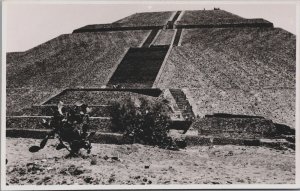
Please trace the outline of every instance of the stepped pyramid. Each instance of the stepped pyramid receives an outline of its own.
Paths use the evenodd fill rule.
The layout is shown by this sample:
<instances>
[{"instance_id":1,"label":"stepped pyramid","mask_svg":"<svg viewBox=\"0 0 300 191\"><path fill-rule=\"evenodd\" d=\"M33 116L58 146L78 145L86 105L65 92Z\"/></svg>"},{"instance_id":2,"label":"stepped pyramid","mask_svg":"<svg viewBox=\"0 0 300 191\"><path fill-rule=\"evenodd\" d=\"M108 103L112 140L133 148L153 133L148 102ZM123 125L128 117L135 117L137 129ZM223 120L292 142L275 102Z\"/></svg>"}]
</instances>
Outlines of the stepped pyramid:
<instances>
[{"instance_id":1,"label":"stepped pyramid","mask_svg":"<svg viewBox=\"0 0 300 191\"><path fill-rule=\"evenodd\" d=\"M129 96L138 98L155 99L160 96L168 97L171 101L174 114L178 119L185 120L189 118L203 117L217 113L224 113L238 115L260 116L276 123L282 124L295 128L295 104L296 36L280 28L274 28L272 23L261 18L253 19L246 19L223 10L188 10L186 11L154 12L136 13L112 23L88 25L74 30L72 34L64 34L24 52L15 52L7 53L7 128L37 128L37 122L42 117L48 115L47 110L55 105L58 100L62 100L67 104L72 104L78 100L83 100L93 107L94 127L101 130L106 130L109 125L109 118L107 114L110 101L121 101Z\"/></svg>"}]
</instances>

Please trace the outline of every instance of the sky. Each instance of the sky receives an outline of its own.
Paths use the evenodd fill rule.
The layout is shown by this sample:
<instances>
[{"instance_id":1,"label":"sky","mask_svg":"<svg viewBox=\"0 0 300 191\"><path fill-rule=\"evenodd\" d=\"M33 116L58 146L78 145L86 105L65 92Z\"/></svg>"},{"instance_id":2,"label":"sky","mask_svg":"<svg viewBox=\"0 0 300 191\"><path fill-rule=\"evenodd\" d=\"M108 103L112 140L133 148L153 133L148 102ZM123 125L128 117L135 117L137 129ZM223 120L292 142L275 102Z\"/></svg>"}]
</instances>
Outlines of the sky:
<instances>
[{"instance_id":1,"label":"sky","mask_svg":"<svg viewBox=\"0 0 300 191\"><path fill-rule=\"evenodd\" d=\"M282 28L296 35L296 6L292 4L221 4L185 3L173 3L167 2L163 3L147 2L140 3L138 2L127 4L67 4L23 3L9 2L5 4L5 26L2 28L6 29L6 51L10 52L25 51L54 38L62 34L72 33L73 30L89 24L95 24L110 23L137 12L165 11L184 10L198 10L218 8L222 9L246 18L263 18L273 23L275 27Z\"/></svg>"}]
</instances>

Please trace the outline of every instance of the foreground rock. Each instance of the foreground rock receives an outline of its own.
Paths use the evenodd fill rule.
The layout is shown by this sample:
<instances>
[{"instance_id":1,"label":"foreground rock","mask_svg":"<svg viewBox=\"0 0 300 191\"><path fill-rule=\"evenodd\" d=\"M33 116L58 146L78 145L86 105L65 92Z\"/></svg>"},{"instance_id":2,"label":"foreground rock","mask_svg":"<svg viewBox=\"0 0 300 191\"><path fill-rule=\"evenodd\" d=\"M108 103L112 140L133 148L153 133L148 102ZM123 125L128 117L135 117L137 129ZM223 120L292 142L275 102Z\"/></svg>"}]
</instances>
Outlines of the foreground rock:
<instances>
[{"instance_id":1,"label":"foreground rock","mask_svg":"<svg viewBox=\"0 0 300 191\"><path fill-rule=\"evenodd\" d=\"M293 150L277 150L263 147L245 146L234 146L230 145L222 146L201 146L191 147L177 151L164 150L154 147L136 144L132 145L118 145L96 144L93 145L92 153L88 156L84 154L78 158L65 158L68 152L63 150L59 151L55 150L56 140L51 140L45 149L37 153L30 153L27 146L35 144L39 141L32 139L11 138L7 138L7 157L8 161L6 170L7 176L7 184L11 185L70 184L137 184L141 185L158 184L256 184L262 183L273 184L286 184L295 183L295 154Z\"/></svg>"}]
</instances>

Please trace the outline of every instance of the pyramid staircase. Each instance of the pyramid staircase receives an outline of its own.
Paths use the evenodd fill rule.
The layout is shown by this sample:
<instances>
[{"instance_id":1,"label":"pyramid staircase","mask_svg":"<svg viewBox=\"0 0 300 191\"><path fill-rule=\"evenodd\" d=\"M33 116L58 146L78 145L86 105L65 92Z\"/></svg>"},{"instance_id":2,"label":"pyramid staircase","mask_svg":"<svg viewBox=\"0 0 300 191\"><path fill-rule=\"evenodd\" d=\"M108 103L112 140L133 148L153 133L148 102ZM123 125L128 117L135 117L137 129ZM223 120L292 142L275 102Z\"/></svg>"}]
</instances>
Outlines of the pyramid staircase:
<instances>
[{"instance_id":1,"label":"pyramid staircase","mask_svg":"<svg viewBox=\"0 0 300 191\"><path fill-rule=\"evenodd\" d=\"M140 48L130 48L117 68L107 84L108 87L129 88L151 88L153 85L164 61L171 47L168 45L164 45L154 46L152 45L160 30L161 29L153 29L148 36ZM182 12L178 10L173 17L172 20L167 22L166 29L174 29L175 27L174 23L175 23ZM176 34L174 46L178 46L181 37L182 29L179 29Z\"/></svg>"},{"instance_id":2,"label":"pyramid staircase","mask_svg":"<svg viewBox=\"0 0 300 191\"><path fill-rule=\"evenodd\" d=\"M158 73L164 60L170 46L149 46L151 47L134 48L130 48L129 50L110 79L107 85L108 87L112 87L117 86L123 88L150 88L152 87ZM148 42L147 45L148 47Z\"/></svg>"},{"instance_id":3,"label":"pyramid staircase","mask_svg":"<svg viewBox=\"0 0 300 191\"><path fill-rule=\"evenodd\" d=\"M145 47L150 47L150 46L157 35L159 31L159 29L156 29L152 30L147 38L143 44L142 47L147 48Z\"/></svg>"},{"instance_id":4,"label":"pyramid staircase","mask_svg":"<svg viewBox=\"0 0 300 191\"><path fill-rule=\"evenodd\" d=\"M182 11L177 11L175 15L174 16L170 22L169 20L166 26L166 29L174 29L175 27L175 25L174 24L180 15Z\"/></svg>"},{"instance_id":5,"label":"pyramid staircase","mask_svg":"<svg viewBox=\"0 0 300 191\"><path fill-rule=\"evenodd\" d=\"M177 29L176 32L173 44L173 46L179 46L179 44L182 32L182 29Z\"/></svg>"},{"instance_id":6,"label":"pyramid staircase","mask_svg":"<svg viewBox=\"0 0 300 191\"><path fill-rule=\"evenodd\" d=\"M186 95L184 93L181 89L170 89L170 91L175 100L179 110L181 112L182 116L185 120L189 120L195 117L194 113L193 112L192 107L187 99Z\"/></svg>"}]
</instances>

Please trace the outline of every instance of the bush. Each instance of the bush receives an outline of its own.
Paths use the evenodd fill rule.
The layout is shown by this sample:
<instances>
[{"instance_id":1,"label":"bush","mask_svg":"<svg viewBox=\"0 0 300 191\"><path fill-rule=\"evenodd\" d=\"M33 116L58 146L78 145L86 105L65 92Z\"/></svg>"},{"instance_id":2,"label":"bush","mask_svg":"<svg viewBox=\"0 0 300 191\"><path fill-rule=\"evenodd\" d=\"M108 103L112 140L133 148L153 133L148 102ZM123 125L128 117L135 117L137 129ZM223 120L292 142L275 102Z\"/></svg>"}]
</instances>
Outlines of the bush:
<instances>
[{"instance_id":1,"label":"bush","mask_svg":"<svg viewBox=\"0 0 300 191\"><path fill-rule=\"evenodd\" d=\"M127 139L131 143L138 143L150 145L154 145L159 146L163 148L167 148L171 149L176 147L172 140L168 135L169 128L170 124L170 117L168 116L169 108L164 100L159 100L155 102L142 99L136 100L128 99L123 103L112 103L111 118L112 116L112 131L117 132L123 133L125 139Z\"/></svg>"}]
</instances>

